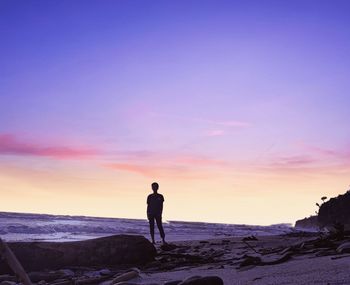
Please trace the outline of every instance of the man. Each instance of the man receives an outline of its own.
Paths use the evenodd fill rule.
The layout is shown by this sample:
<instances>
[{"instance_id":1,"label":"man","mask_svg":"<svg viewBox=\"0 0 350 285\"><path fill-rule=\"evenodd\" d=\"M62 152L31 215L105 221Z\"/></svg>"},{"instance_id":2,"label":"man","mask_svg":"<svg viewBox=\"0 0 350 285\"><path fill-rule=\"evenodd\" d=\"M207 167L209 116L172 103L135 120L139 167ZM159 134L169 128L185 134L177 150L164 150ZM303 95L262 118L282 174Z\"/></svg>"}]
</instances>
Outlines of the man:
<instances>
[{"instance_id":1,"label":"man","mask_svg":"<svg viewBox=\"0 0 350 285\"><path fill-rule=\"evenodd\" d=\"M151 186L154 194L150 194L147 198L147 216L149 221L151 238L152 238L152 243L155 244L154 233L154 221L156 221L163 243L165 244L165 235L164 230L162 224L162 215L164 198L163 195L159 194L158 191L159 187L158 183L154 182Z\"/></svg>"}]
</instances>

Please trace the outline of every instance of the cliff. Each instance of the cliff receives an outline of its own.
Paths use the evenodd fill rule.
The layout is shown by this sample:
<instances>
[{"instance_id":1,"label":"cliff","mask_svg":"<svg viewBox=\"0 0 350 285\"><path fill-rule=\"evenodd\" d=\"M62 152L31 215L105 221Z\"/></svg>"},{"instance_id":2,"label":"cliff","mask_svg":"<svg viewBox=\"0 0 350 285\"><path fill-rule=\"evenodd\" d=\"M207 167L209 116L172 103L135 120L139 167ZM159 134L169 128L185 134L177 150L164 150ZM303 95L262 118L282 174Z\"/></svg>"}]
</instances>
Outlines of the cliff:
<instances>
[{"instance_id":1,"label":"cliff","mask_svg":"<svg viewBox=\"0 0 350 285\"><path fill-rule=\"evenodd\" d=\"M321 227L331 226L335 223L339 223L344 225L346 229L350 229L350 189L348 192L335 198L332 198L328 201L321 205L318 216L318 222Z\"/></svg>"},{"instance_id":2,"label":"cliff","mask_svg":"<svg viewBox=\"0 0 350 285\"><path fill-rule=\"evenodd\" d=\"M316 216L310 216L310 217L299 220L296 221L295 226L296 228L303 229L319 229L318 217Z\"/></svg>"}]
</instances>

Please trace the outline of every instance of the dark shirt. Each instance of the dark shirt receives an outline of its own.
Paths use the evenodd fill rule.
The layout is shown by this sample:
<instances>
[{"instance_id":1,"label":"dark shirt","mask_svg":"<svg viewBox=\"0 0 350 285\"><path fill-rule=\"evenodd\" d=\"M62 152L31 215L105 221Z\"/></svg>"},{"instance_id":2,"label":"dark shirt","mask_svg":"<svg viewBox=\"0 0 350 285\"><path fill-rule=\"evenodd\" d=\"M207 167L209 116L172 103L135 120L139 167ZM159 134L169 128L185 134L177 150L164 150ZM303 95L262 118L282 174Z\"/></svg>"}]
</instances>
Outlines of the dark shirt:
<instances>
[{"instance_id":1,"label":"dark shirt","mask_svg":"<svg viewBox=\"0 0 350 285\"><path fill-rule=\"evenodd\" d=\"M147 197L147 214L150 215L157 216L155 215L160 215L162 214L164 198L163 195L156 193L158 194L153 194L155 193L151 194Z\"/></svg>"}]
</instances>

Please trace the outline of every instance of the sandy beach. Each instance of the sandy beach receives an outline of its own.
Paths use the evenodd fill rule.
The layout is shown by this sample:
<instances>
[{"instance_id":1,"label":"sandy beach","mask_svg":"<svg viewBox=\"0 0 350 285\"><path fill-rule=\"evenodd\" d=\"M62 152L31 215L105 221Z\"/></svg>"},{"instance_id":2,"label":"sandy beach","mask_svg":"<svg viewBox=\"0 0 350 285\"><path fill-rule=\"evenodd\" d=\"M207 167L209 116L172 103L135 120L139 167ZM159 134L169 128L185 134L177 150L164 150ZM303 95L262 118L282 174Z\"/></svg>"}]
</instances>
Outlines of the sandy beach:
<instances>
[{"instance_id":1,"label":"sandy beach","mask_svg":"<svg viewBox=\"0 0 350 285\"><path fill-rule=\"evenodd\" d=\"M154 282L160 284L172 280L182 280L191 276L210 276L215 275L221 277L225 284L331 284L350 284L350 254L339 255L319 256L322 250L311 250L302 254L291 257L290 260L275 265L255 266L250 266L239 268L239 263L232 260L239 260L239 255L248 255L257 256L255 252L239 239L229 239L230 242L222 246L222 240L212 240L208 243L204 243L200 251L225 252L222 259L227 261L210 264L170 270L165 272L157 272L143 275L143 282ZM271 237L258 237L259 241L249 241L249 244L258 251L265 249L287 248L290 246L306 241L313 240L313 238L292 237L280 236L275 236ZM179 244L196 248L200 242L184 242Z\"/></svg>"},{"instance_id":2,"label":"sandy beach","mask_svg":"<svg viewBox=\"0 0 350 285\"><path fill-rule=\"evenodd\" d=\"M37 270L28 274L34 284L46 285L81 285L94 284L109 285L116 284L120 285L147 284L212 284L210 283L186 283L186 279L196 276L217 276L227 285L244 284L350 284L350 265L349 236L338 239L327 236L322 236L312 233L293 233L293 234L269 236L253 236L190 241L178 241L164 245L157 243L155 247L157 252L152 260L142 264L129 265L120 263L112 266L97 264L93 266L81 266L81 264L48 270ZM19 279L11 275L0 275L1 285L15 285L20 283ZM343 246L343 250L338 250ZM126 278L122 277L126 274Z\"/></svg>"},{"instance_id":3,"label":"sandy beach","mask_svg":"<svg viewBox=\"0 0 350 285\"><path fill-rule=\"evenodd\" d=\"M153 273L144 277L144 282L155 282L161 284L166 281L183 279L187 277L198 275L205 276L216 275L222 278L225 284L301 284L332 284L336 285L345 284L350 284L350 258L333 260L331 257L322 257L314 258L304 257L306 258L294 259L283 264L260 267L256 267L245 270L237 270L231 266L224 266L224 268L211 268L207 266L191 268L191 269L176 270L168 272Z\"/></svg>"}]
</instances>

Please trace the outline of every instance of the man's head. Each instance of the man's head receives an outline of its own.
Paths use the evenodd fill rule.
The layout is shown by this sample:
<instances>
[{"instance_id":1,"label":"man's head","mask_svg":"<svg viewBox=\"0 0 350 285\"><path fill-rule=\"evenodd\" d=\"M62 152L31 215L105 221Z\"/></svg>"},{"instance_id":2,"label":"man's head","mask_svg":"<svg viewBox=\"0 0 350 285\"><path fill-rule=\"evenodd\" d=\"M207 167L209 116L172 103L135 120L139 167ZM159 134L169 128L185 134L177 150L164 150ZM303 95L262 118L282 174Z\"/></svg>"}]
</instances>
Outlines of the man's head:
<instances>
[{"instance_id":1,"label":"man's head","mask_svg":"<svg viewBox=\"0 0 350 285\"><path fill-rule=\"evenodd\" d=\"M159 186L157 182L155 182L151 184L152 189L154 193L157 193Z\"/></svg>"}]
</instances>

